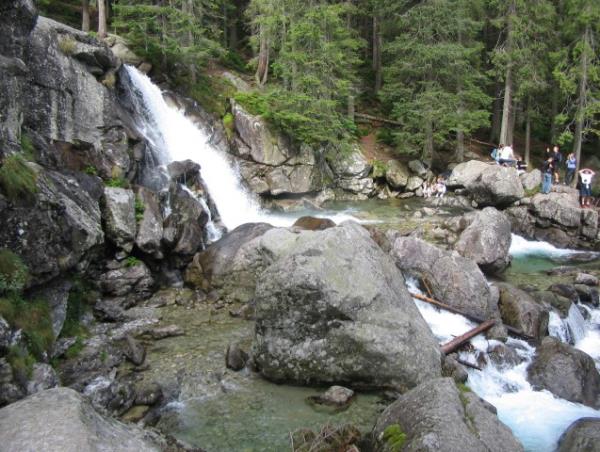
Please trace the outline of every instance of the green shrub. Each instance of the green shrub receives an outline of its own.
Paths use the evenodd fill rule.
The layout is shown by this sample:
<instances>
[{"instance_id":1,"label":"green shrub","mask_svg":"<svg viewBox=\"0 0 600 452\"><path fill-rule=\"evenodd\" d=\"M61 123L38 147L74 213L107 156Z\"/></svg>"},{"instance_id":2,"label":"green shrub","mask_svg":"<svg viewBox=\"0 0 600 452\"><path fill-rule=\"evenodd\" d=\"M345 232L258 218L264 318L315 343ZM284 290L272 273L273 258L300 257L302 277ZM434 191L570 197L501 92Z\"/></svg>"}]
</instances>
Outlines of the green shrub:
<instances>
[{"instance_id":1,"label":"green shrub","mask_svg":"<svg viewBox=\"0 0 600 452\"><path fill-rule=\"evenodd\" d=\"M186 94L198 102L206 110L220 117L224 116L228 107L229 99L236 93L236 88L227 80L221 77L208 75L199 74L195 83L191 83L189 79L180 80L179 82Z\"/></svg>"},{"instance_id":2,"label":"green shrub","mask_svg":"<svg viewBox=\"0 0 600 452\"><path fill-rule=\"evenodd\" d=\"M386 144L390 146L394 146L395 144L395 138L393 132L390 128L384 127L378 129L376 133L376 137L377 141Z\"/></svg>"},{"instance_id":3,"label":"green shrub","mask_svg":"<svg viewBox=\"0 0 600 452\"><path fill-rule=\"evenodd\" d=\"M77 337L75 343L69 347L65 353L65 357L68 359L72 359L78 356L85 346L83 339L81 337Z\"/></svg>"},{"instance_id":4,"label":"green shrub","mask_svg":"<svg viewBox=\"0 0 600 452\"><path fill-rule=\"evenodd\" d=\"M374 178L380 178L385 177L388 167L387 163L376 159L371 162L372 166L371 177Z\"/></svg>"},{"instance_id":5,"label":"green shrub","mask_svg":"<svg viewBox=\"0 0 600 452\"><path fill-rule=\"evenodd\" d=\"M89 165L84 168L84 172L89 175L93 176L97 176L97 170L94 166L90 165Z\"/></svg>"},{"instance_id":6,"label":"green shrub","mask_svg":"<svg viewBox=\"0 0 600 452\"><path fill-rule=\"evenodd\" d=\"M225 131L228 139L231 140L232 137L234 132L234 119L233 115L229 112L224 115L222 120Z\"/></svg>"},{"instance_id":7,"label":"green shrub","mask_svg":"<svg viewBox=\"0 0 600 452\"><path fill-rule=\"evenodd\" d=\"M0 294L7 292L17 292L21 291L27 282L29 276L27 266L22 261L20 257L8 249L4 248L0 248Z\"/></svg>"},{"instance_id":8,"label":"green shrub","mask_svg":"<svg viewBox=\"0 0 600 452\"><path fill-rule=\"evenodd\" d=\"M7 198L13 202L23 199L30 201L34 200L34 195L37 191L37 174L27 163L25 159L20 154L14 154L9 156L5 159L4 163L0 169L0 188Z\"/></svg>"},{"instance_id":9,"label":"green shrub","mask_svg":"<svg viewBox=\"0 0 600 452\"><path fill-rule=\"evenodd\" d=\"M137 222L141 222L143 218L145 210L145 206L142 200L137 196L136 195L135 202L135 217Z\"/></svg>"},{"instance_id":10,"label":"green shrub","mask_svg":"<svg viewBox=\"0 0 600 452\"><path fill-rule=\"evenodd\" d=\"M105 181L105 185L109 187L120 188L125 188L129 187L129 184L127 180L121 177L114 177Z\"/></svg>"},{"instance_id":11,"label":"green shrub","mask_svg":"<svg viewBox=\"0 0 600 452\"><path fill-rule=\"evenodd\" d=\"M73 55L75 53L77 45L76 40L69 36L66 36L59 40L58 46L61 52L66 55L69 56Z\"/></svg>"},{"instance_id":12,"label":"green shrub","mask_svg":"<svg viewBox=\"0 0 600 452\"><path fill-rule=\"evenodd\" d=\"M67 305L66 315L64 324L60 334L61 337L86 337L88 333L87 329L80 323L83 316L88 311L95 301L94 292L92 288L86 282L79 280L75 280L69 294Z\"/></svg>"},{"instance_id":13,"label":"green shrub","mask_svg":"<svg viewBox=\"0 0 600 452\"><path fill-rule=\"evenodd\" d=\"M34 357L24 348L17 346L13 346L9 348L7 356L7 361L11 364L14 379L19 382L24 383L31 377L34 363L36 362Z\"/></svg>"},{"instance_id":14,"label":"green shrub","mask_svg":"<svg viewBox=\"0 0 600 452\"><path fill-rule=\"evenodd\" d=\"M32 141L30 137L24 132L21 136L21 142L20 140L22 154L26 160L32 161L36 161L36 151Z\"/></svg>"},{"instance_id":15,"label":"green shrub","mask_svg":"<svg viewBox=\"0 0 600 452\"><path fill-rule=\"evenodd\" d=\"M55 339L53 332L49 306L46 302L39 300L24 300L19 294L13 294L4 298L0 298L0 313L13 328L19 329L23 330L29 352L34 356L39 359L43 357L45 352L49 351Z\"/></svg>"},{"instance_id":16,"label":"green shrub","mask_svg":"<svg viewBox=\"0 0 600 452\"><path fill-rule=\"evenodd\" d=\"M387 449L391 452L400 452L402 449L406 440L406 434L402 430L399 424L394 424L387 426L383 433L383 439L387 445Z\"/></svg>"},{"instance_id":17,"label":"green shrub","mask_svg":"<svg viewBox=\"0 0 600 452\"><path fill-rule=\"evenodd\" d=\"M134 256L128 256L125 260L125 266L129 268L132 267L133 267L141 263L141 261L137 258Z\"/></svg>"},{"instance_id":18,"label":"green shrub","mask_svg":"<svg viewBox=\"0 0 600 452\"><path fill-rule=\"evenodd\" d=\"M236 51L228 50L220 56L220 60L221 64L226 67L235 70L239 72L246 72L247 68L244 60Z\"/></svg>"}]
</instances>

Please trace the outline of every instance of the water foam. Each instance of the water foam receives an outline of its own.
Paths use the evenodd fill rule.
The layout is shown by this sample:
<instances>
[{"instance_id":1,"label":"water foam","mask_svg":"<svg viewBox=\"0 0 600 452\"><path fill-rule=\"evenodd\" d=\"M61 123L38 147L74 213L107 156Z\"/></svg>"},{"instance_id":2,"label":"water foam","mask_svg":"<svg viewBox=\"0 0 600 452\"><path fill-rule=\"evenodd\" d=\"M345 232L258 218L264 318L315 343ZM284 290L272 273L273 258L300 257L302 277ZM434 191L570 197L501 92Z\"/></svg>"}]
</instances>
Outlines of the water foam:
<instances>
[{"instance_id":1,"label":"water foam","mask_svg":"<svg viewBox=\"0 0 600 452\"><path fill-rule=\"evenodd\" d=\"M531 241L512 233L512 239L509 251L510 255L514 257L535 256L554 258L558 258L584 253L576 250L558 248L548 242L538 241Z\"/></svg>"}]
</instances>

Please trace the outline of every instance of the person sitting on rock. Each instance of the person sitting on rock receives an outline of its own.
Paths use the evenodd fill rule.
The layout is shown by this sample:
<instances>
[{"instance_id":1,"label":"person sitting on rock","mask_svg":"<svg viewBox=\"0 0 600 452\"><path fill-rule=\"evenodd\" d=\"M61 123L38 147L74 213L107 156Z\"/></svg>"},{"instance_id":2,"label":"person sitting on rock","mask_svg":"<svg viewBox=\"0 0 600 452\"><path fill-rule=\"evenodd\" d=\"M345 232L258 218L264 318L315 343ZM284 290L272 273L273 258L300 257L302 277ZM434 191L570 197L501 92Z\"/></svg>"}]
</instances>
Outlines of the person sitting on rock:
<instances>
[{"instance_id":1,"label":"person sitting on rock","mask_svg":"<svg viewBox=\"0 0 600 452\"><path fill-rule=\"evenodd\" d=\"M519 175L525 173L527 169L527 164L525 161L524 162L520 156L517 156L516 159L516 166L517 172Z\"/></svg>"},{"instance_id":2,"label":"person sitting on rock","mask_svg":"<svg viewBox=\"0 0 600 452\"><path fill-rule=\"evenodd\" d=\"M499 158L498 163L504 166L511 166L515 163L514 154L512 147L510 145L506 145L501 148L499 152Z\"/></svg>"},{"instance_id":3,"label":"person sitting on rock","mask_svg":"<svg viewBox=\"0 0 600 452\"><path fill-rule=\"evenodd\" d=\"M550 192L552 184L552 180L554 172L554 159L550 154L547 158L543 165L542 171L543 175L542 188L542 193L547 194Z\"/></svg>"},{"instance_id":4,"label":"person sitting on rock","mask_svg":"<svg viewBox=\"0 0 600 452\"><path fill-rule=\"evenodd\" d=\"M435 185L435 196L438 197L443 197L445 194L447 189L446 188L445 181L442 176L438 177L437 181Z\"/></svg>"},{"instance_id":5,"label":"person sitting on rock","mask_svg":"<svg viewBox=\"0 0 600 452\"><path fill-rule=\"evenodd\" d=\"M580 182L579 186L580 194L580 204L582 208L591 207L591 196L592 198L591 189L591 183L595 173L594 171L588 168L585 168L579 171Z\"/></svg>"}]
</instances>

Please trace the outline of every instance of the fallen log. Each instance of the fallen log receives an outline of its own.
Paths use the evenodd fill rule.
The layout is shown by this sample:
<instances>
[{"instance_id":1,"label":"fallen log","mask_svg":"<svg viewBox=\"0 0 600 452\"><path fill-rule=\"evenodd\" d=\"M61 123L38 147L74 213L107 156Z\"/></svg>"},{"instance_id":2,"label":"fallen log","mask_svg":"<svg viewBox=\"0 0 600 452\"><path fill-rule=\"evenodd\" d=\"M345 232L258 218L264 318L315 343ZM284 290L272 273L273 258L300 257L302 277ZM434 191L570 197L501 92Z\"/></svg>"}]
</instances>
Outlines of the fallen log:
<instances>
[{"instance_id":1,"label":"fallen log","mask_svg":"<svg viewBox=\"0 0 600 452\"><path fill-rule=\"evenodd\" d=\"M477 370L481 371L482 369L482 368L465 360L459 359L461 358L456 358L456 361L461 364L467 367Z\"/></svg>"},{"instance_id":2,"label":"fallen log","mask_svg":"<svg viewBox=\"0 0 600 452\"><path fill-rule=\"evenodd\" d=\"M362 113L355 113L355 117L358 118L367 120L372 121L384 123L397 126L402 126L403 124L397 121L375 116Z\"/></svg>"},{"instance_id":3,"label":"fallen log","mask_svg":"<svg viewBox=\"0 0 600 452\"><path fill-rule=\"evenodd\" d=\"M497 323L493 318L482 323L478 326L462 335L457 337L445 344L441 345L441 350L444 354L448 354L453 352L459 348L465 343L474 337L481 333L486 331L495 325Z\"/></svg>"},{"instance_id":4,"label":"fallen log","mask_svg":"<svg viewBox=\"0 0 600 452\"><path fill-rule=\"evenodd\" d=\"M409 292L411 296L422 301L426 302L435 306L453 313L461 315L472 321L479 323L485 322L487 320L470 314L429 297L420 294ZM504 324L503 325L509 334L523 339L529 341L535 342L536 338L533 337L514 327Z\"/></svg>"}]
</instances>

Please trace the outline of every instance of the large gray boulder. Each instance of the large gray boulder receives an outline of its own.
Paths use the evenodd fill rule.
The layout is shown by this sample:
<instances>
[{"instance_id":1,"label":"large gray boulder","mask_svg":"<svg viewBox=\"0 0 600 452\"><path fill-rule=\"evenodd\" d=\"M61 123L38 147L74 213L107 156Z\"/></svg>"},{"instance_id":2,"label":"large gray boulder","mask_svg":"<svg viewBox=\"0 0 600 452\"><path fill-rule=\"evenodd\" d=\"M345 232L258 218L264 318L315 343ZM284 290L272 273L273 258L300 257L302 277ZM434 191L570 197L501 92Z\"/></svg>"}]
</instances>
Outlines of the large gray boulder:
<instances>
[{"instance_id":1,"label":"large gray boulder","mask_svg":"<svg viewBox=\"0 0 600 452\"><path fill-rule=\"evenodd\" d=\"M162 243L163 233L163 219L158 197L155 193L148 189L140 186L137 191L137 197L139 201L144 207L143 213L139 222L135 242L136 246L145 253L149 254L158 259L163 257Z\"/></svg>"},{"instance_id":2,"label":"large gray boulder","mask_svg":"<svg viewBox=\"0 0 600 452\"><path fill-rule=\"evenodd\" d=\"M98 199L85 190L85 186L76 178L43 168L31 163L30 167L37 173L37 191L31 205L19 199L10 207L0 202L0 247L9 248L19 255L28 267L32 284L42 284L70 270L76 266L81 269L85 268L95 250L104 243L104 235L101 224L101 215Z\"/></svg>"},{"instance_id":3,"label":"large gray boulder","mask_svg":"<svg viewBox=\"0 0 600 452\"><path fill-rule=\"evenodd\" d=\"M564 432L559 441L557 452L600 452L600 418L581 418L571 424L568 429Z\"/></svg>"},{"instance_id":4,"label":"large gray boulder","mask_svg":"<svg viewBox=\"0 0 600 452\"><path fill-rule=\"evenodd\" d=\"M135 195L132 190L116 187L105 187L102 206L107 238L112 241L115 245L127 252L131 251L134 244L136 233L135 202Z\"/></svg>"},{"instance_id":5,"label":"large gray boulder","mask_svg":"<svg viewBox=\"0 0 600 452\"><path fill-rule=\"evenodd\" d=\"M403 163L396 160L389 160L387 164L385 175L386 180L391 187L398 189L403 188L407 185L409 178L411 175L409 170L407 166Z\"/></svg>"},{"instance_id":6,"label":"large gray boulder","mask_svg":"<svg viewBox=\"0 0 600 452\"><path fill-rule=\"evenodd\" d=\"M265 253L278 258L259 276L256 288L256 329L253 351L254 361L261 374L271 380L315 384L345 383L357 386L405 390L441 374L439 347L407 291L401 274L390 259L376 244L365 229L354 223L346 223L323 231L305 231L297 233L282 229L271 230L260 238Z\"/></svg>"},{"instance_id":7,"label":"large gray boulder","mask_svg":"<svg viewBox=\"0 0 600 452\"><path fill-rule=\"evenodd\" d=\"M524 173L519 176L524 189L529 192L541 188L542 178L542 172L538 169L534 169L534 170Z\"/></svg>"},{"instance_id":8,"label":"large gray boulder","mask_svg":"<svg viewBox=\"0 0 600 452\"><path fill-rule=\"evenodd\" d=\"M549 309L539 304L526 292L505 283L497 284L500 292L499 307L503 322L508 325L518 329L530 336L540 340L547 335L548 331L549 313Z\"/></svg>"},{"instance_id":9,"label":"large gray boulder","mask_svg":"<svg viewBox=\"0 0 600 452\"><path fill-rule=\"evenodd\" d=\"M456 166L447 181L447 185L452 188L463 187L467 189L474 200L481 206L494 206L505 207L524 197L525 195L522 184L516 169L497 165L492 165L484 162L476 161L470 161Z\"/></svg>"},{"instance_id":10,"label":"large gray boulder","mask_svg":"<svg viewBox=\"0 0 600 452\"><path fill-rule=\"evenodd\" d=\"M362 153L359 147L355 145L347 155L333 155L327 159L328 162L335 175L341 178L364 178L368 176L372 167Z\"/></svg>"},{"instance_id":11,"label":"large gray boulder","mask_svg":"<svg viewBox=\"0 0 600 452\"><path fill-rule=\"evenodd\" d=\"M152 293L152 289L154 282L151 272L148 268L142 261L135 259L131 259L119 263L115 262L109 262L107 271L100 276L98 282L99 287L102 293L114 297L122 297L130 295L133 299L138 300L149 297Z\"/></svg>"},{"instance_id":12,"label":"large gray boulder","mask_svg":"<svg viewBox=\"0 0 600 452\"><path fill-rule=\"evenodd\" d=\"M223 299L232 301L247 302L253 298L258 274L264 269L266 264L262 255L258 251L257 239L271 229L271 225L264 223L247 223L226 234L218 241L205 250L196 254L187 268L185 275L186 282L192 286L208 291L216 290Z\"/></svg>"},{"instance_id":13,"label":"large gray boulder","mask_svg":"<svg viewBox=\"0 0 600 452\"><path fill-rule=\"evenodd\" d=\"M407 436L402 451L461 452L511 452L524 451L523 447L507 427L499 421L493 408L472 392L460 392L451 378L439 378L427 381L401 396L380 415L373 431L374 438L377 442L379 451L388 451L395 450L389 444L393 438L386 437L386 428L389 433L395 426Z\"/></svg>"},{"instance_id":14,"label":"large gray boulder","mask_svg":"<svg viewBox=\"0 0 600 452\"><path fill-rule=\"evenodd\" d=\"M573 230L585 238L595 240L598 233L598 212L594 209L580 209L577 194L569 192L561 193L552 192L546 195L542 194L535 195L531 200L530 209L535 216L542 220L566 230Z\"/></svg>"},{"instance_id":15,"label":"large gray boulder","mask_svg":"<svg viewBox=\"0 0 600 452\"><path fill-rule=\"evenodd\" d=\"M475 262L461 256L456 252L452 252L441 249L420 239L391 234L390 238L391 248L390 253L399 269L424 279L430 288L435 299L459 309L469 314L483 318L497 317L497 298L491 290L483 274Z\"/></svg>"},{"instance_id":16,"label":"large gray boulder","mask_svg":"<svg viewBox=\"0 0 600 452\"><path fill-rule=\"evenodd\" d=\"M538 348L534 359L527 370L529 382L537 389L546 389L557 396L573 402L580 403L596 408L600 408L600 374L595 366L594 360L585 353L552 337L546 337Z\"/></svg>"},{"instance_id":17,"label":"large gray boulder","mask_svg":"<svg viewBox=\"0 0 600 452\"><path fill-rule=\"evenodd\" d=\"M471 223L461 234L454 247L463 257L474 260L485 273L497 273L505 269L509 264L511 259L509 253L511 241L511 223L506 215L492 207L487 207L482 210L470 215Z\"/></svg>"},{"instance_id":18,"label":"large gray boulder","mask_svg":"<svg viewBox=\"0 0 600 452\"><path fill-rule=\"evenodd\" d=\"M0 434L3 450L30 452L38 451L55 452L106 451L160 451L158 445L140 428L130 425L126 425L114 419L103 416L96 412L84 398L74 390L66 388L56 388L40 392L23 400L14 403L0 410Z\"/></svg>"},{"instance_id":19,"label":"large gray boulder","mask_svg":"<svg viewBox=\"0 0 600 452\"><path fill-rule=\"evenodd\" d=\"M57 279L41 287L37 288L29 294L31 299L37 299L44 300L48 305L50 309L50 315L54 337L57 338L62 330L64 323L66 319L68 299L72 284L69 280L61 279Z\"/></svg>"}]
</instances>

